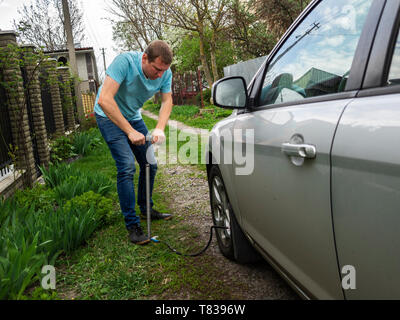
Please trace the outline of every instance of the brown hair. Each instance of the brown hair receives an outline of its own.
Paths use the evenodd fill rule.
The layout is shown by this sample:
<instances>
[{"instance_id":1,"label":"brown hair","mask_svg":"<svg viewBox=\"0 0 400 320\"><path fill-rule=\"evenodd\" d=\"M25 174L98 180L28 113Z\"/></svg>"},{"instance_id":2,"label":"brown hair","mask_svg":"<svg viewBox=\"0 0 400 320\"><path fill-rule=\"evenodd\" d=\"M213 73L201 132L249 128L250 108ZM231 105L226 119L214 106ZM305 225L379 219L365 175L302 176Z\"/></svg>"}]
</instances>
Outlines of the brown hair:
<instances>
[{"instance_id":1,"label":"brown hair","mask_svg":"<svg viewBox=\"0 0 400 320\"><path fill-rule=\"evenodd\" d=\"M173 54L172 51L167 43L161 40L154 40L149 44L145 50L145 52L148 56L149 62L153 62L157 57L160 57L163 63L168 65L172 63Z\"/></svg>"}]
</instances>

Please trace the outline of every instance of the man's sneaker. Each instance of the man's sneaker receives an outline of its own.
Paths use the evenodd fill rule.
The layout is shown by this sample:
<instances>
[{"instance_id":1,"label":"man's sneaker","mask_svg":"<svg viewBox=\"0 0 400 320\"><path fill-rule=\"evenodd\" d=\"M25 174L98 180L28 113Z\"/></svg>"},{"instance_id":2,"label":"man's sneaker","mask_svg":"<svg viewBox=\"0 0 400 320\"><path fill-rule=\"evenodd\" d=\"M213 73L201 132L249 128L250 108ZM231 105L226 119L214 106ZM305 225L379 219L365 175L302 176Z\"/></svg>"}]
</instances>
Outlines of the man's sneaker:
<instances>
[{"instance_id":1,"label":"man's sneaker","mask_svg":"<svg viewBox=\"0 0 400 320\"><path fill-rule=\"evenodd\" d=\"M142 229L139 224L134 224L129 230L128 228L129 236L129 240L133 243L140 245L142 245L150 242L150 239L143 233Z\"/></svg>"},{"instance_id":2,"label":"man's sneaker","mask_svg":"<svg viewBox=\"0 0 400 320\"><path fill-rule=\"evenodd\" d=\"M161 213L154 209L151 209L151 220L168 220L172 218L172 215L167 213ZM141 216L144 218L147 218L147 213L145 212L141 212Z\"/></svg>"}]
</instances>

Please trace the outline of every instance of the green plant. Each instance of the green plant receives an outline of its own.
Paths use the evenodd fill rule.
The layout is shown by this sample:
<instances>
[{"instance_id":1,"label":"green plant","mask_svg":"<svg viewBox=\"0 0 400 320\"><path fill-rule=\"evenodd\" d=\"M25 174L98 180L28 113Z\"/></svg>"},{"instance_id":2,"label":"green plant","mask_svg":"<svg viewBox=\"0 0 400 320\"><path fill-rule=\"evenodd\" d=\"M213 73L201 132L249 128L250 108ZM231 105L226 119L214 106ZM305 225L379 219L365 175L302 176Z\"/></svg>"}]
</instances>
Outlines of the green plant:
<instances>
[{"instance_id":1,"label":"green plant","mask_svg":"<svg viewBox=\"0 0 400 320\"><path fill-rule=\"evenodd\" d=\"M97 135L95 134L99 131L98 130L92 129L90 130L81 132L77 132L73 135L71 140L73 146L76 153L83 155L87 155L89 151L93 149L95 147L101 144L101 138Z\"/></svg>"},{"instance_id":2,"label":"green plant","mask_svg":"<svg viewBox=\"0 0 400 320\"><path fill-rule=\"evenodd\" d=\"M43 167L39 167L47 187L52 188L54 188L60 184L64 181L70 176L78 176L81 174L80 173L77 169L73 169L70 164L63 163L60 163L56 164L52 164L47 168Z\"/></svg>"},{"instance_id":3,"label":"green plant","mask_svg":"<svg viewBox=\"0 0 400 320\"><path fill-rule=\"evenodd\" d=\"M90 129L98 127L97 126L97 122L95 117L95 113L93 112L85 115L85 120L81 122L80 127L81 130L85 131Z\"/></svg>"},{"instance_id":4,"label":"green plant","mask_svg":"<svg viewBox=\"0 0 400 320\"><path fill-rule=\"evenodd\" d=\"M97 219L99 219L102 224L109 224L115 221L119 216L118 212L114 208L114 204L112 200L105 197L92 191L88 191L79 196L73 198L67 201L64 207L67 210L73 207L79 208L84 210L88 210L93 207L96 214Z\"/></svg>"},{"instance_id":5,"label":"green plant","mask_svg":"<svg viewBox=\"0 0 400 320\"><path fill-rule=\"evenodd\" d=\"M41 229L41 235L43 239L50 239L54 241L53 247L51 253L54 255L49 257L48 259L56 257L61 250L69 254L87 240L99 225L99 221L96 219L96 215L93 209L86 210L72 206L69 208L59 208L56 213L43 215L41 220L36 225L37 229Z\"/></svg>"},{"instance_id":6,"label":"green plant","mask_svg":"<svg viewBox=\"0 0 400 320\"><path fill-rule=\"evenodd\" d=\"M28 188L23 190L17 190L14 196L16 202L17 202L18 206L22 207L26 206L31 207L36 211L45 210L49 210L54 209L55 201L55 195L54 190L47 188L43 185L37 184L32 188Z\"/></svg>"},{"instance_id":7,"label":"green plant","mask_svg":"<svg viewBox=\"0 0 400 320\"><path fill-rule=\"evenodd\" d=\"M0 299L19 299L27 286L31 284L38 279L39 271L45 260L45 255L38 253L38 241L39 235L38 233L34 235L33 240L26 239L21 229L16 236L18 240L17 241L13 241L3 235L0 235L2 246L0 246Z\"/></svg>"},{"instance_id":8,"label":"green plant","mask_svg":"<svg viewBox=\"0 0 400 320\"><path fill-rule=\"evenodd\" d=\"M77 156L76 151L75 153L75 148L68 137L62 136L60 136L53 141L51 142L50 147L51 149L50 154L51 160L53 163L57 163L70 158Z\"/></svg>"},{"instance_id":9,"label":"green plant","mask_svg":"<svg viewBox=\"0 0 400 320\"><path fill-rule=\"evenodd\" d=\"M203 101L205 105L209 105L211 104L210 99L211 101L211 89L206 89L204 90L203 91ZM201 95L202 94L198 93L195 98L197 104L200 105L201 105Z\"/></svg>"},{"instance_id":10,"label":"green plant","mask_svg":"<svg viewBox=\"0 0 400 320\"><path fill-rule=\"evenodd\" d=\"M21 296L21 300L60 300L60 299L56 291L52 290L46 290L41 287L36 287L29 295L25 295Z\"/></svg>"},{"instance_id":11,"label":"green plant","mask_svg":"<svg viewBox=\"0 0 400 320\"><path fill-rule=\"evenodd\" d=\"M30 207L29 208L29 204L19 203L17 201L14 197L9 199L3 200L0 201L0 231L5 228L14 223L18 220L23 220L28 215L34 213L34 208Z\"/></svg>"},{"instance_id":12,"label":"green plant","mask_svg":"<svg viewBox=\"0 0 400 320\"><path fill-rule=\"evenodd\" d=\"M90 173L84 171L80 171L78 176L71 176L67 178L59 185L55 187L55 197L58 203L61 204L68 200L80 195L86 192L91 190L97 193L102 195L106 195L110 191L112 187L112 183L110 179L102 174L94 172Z\"/></svg>"}]
</instances>

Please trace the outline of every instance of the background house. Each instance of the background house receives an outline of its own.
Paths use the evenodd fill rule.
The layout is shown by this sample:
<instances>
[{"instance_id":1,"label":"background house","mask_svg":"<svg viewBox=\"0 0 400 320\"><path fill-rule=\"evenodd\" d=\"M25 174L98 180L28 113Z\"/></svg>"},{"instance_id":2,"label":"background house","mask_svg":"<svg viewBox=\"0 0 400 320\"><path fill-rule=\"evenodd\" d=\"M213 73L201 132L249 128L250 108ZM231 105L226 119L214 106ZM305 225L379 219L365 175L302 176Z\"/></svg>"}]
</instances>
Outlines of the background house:
<instances>
[{"instance_id":1,"label":"background house","mask_svg":"<svg viewBox=\"0 0 400 320\"><path fill-rule=\"evenodd\" d=\"M78 71L78 74L81 81L81 93L97 93L97 89L99 82L98 72L96 60L94 52L93 47L89 47L83 48L79 47L75 48ZM62 62L65 66L69 60L68 50L64 50L48 51L44 53L52 58L56 58L58 62Z\"/></svg>"}]
</instances>

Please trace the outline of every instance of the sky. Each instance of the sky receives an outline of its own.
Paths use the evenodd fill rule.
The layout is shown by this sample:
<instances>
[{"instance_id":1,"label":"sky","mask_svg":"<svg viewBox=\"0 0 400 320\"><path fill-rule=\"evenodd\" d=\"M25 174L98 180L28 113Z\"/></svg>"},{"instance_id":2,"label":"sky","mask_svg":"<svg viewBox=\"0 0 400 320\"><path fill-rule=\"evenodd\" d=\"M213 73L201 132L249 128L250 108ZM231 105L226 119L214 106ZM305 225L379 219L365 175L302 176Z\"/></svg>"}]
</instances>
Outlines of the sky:
<instances>
[{"instance_id":1,"label":"sky","mask_svg":"<svg viewBox=\"0 0 400 320\"><path fill-rule=\"evenodd\" d=\"M94 47L100 80L104 78L104 66L101 48L105 48L106 66L108 66L119 52L115 48L116 46L112 39L112 27L110 22L106 18L112 15L106 11L108 5L107 0L76 0L83 13L83 18L85 26L86 38L82 45L86 47ZM22 7L24 3L28 4L31 0L0 0L0 30L13 30L13 19L18 20L19 16L17 10Z\"/></svg>"}]
</instances>

